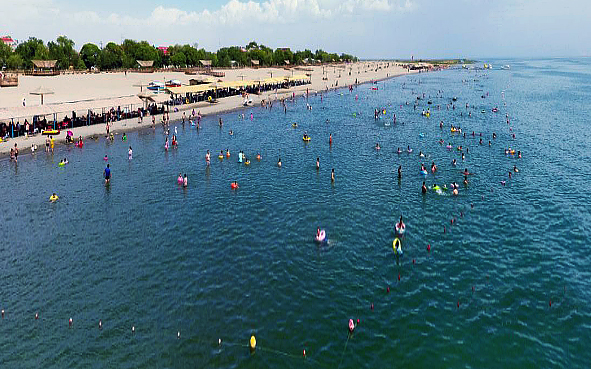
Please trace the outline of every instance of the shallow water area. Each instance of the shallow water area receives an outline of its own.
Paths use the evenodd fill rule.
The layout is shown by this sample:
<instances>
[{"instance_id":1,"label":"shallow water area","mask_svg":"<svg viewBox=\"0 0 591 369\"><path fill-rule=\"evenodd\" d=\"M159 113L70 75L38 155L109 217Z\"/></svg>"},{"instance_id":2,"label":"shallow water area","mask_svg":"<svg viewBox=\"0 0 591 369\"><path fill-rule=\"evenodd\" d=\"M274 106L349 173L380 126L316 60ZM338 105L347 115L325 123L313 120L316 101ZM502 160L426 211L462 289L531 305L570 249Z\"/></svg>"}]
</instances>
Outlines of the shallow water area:
<instances>
[{"instance_id":1,"label":"shallow water area","mask_svg":"<svg viewBox=\"0 0 591 369\"><path fill-rule=\"evenodd\" d=\"M165 135L161 126L127 134L127 141L86 140L83 148L57 146L55 153L20 154L18 163L0 159L2 241L0 245L0 306L6 313L0 320L0 363L2 367L75 367L114 366L123 368L172 367L254 368L269 367L371 368L380 367L520 367L524 366L585 368L591 360L590 261L589 253L591 189L586 180L591 173L587 121L591 111L591 61L587 59L493 60L495 66L511 64L511 70L452 70L401 77L353 88L331 91L287 102L287 113L277 101L271 109L257 108L220 115L224 123L220 129L217 115L203 117L200 131L188 123L171 122L171 136L178 129L179 149L164 150ZM394 225L402 214L406 225L401 258L394 257ZM420 193L423 180L427 186L459 183L458 197L448 191ZM313 241L317 227L326 230L328 244ZM109 162L113 176L110 185L105 187L102 172ZM429 169L433 161L439 169L424 176L419 171L421 162ZM257 337L257 351L251 355L247 347L251 334ZM186 190L176 184L179 173L189 176ZM251 161L251 166L237 163L241 149ZM348 319L360 320L353 334L348 334ZM523 158L503 153L508 147L523 152ZM466 136L450 132L450 124L461 127ZM468 186L462 183L464 167L470 171ZM218 153L228 148L232 156L219 160ZM47 200L54 191L61 198L53 204ZM211 165L206 166L205 151L211 150ZM302 140L304 131L312 137L309 143ZM397 179L397 166L402 165L402 179ZM229 188L232 181L240 183L237 191ZM70 164L57 167L64 156ZM429 107L431 117L420 116ZM465 162L456 147L462 145ZM127 159L130 144L134 159ZM520 170L509 177L514 165Z\"/></svg>"}]
</instances>

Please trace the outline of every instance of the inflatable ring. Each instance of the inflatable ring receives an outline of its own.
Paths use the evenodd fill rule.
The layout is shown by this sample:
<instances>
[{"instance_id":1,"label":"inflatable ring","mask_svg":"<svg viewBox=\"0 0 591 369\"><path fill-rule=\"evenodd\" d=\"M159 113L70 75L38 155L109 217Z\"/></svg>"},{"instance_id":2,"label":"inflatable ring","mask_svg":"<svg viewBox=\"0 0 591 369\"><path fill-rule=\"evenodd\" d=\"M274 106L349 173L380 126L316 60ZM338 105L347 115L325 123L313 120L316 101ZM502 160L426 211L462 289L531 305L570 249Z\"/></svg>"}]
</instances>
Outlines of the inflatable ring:
<instances>
[{"instance_id":1,"label":"inflatable ring","mask_svg":"<svg viewBox=\"0 0 591 369\"><path fill-rule=\"evenodd\" d=\"M303 139L302 137L303 141L308 142L312 139L308 136L309 137L303 137Z\"/></svg>"},{"instance_id":2,"label":"inflatable ring","mask_svg":"<svg viewBox=\"0 0 591 369\"><path fill-rule=\"evenodd\" d=\"M50 196L49 200L52 202L54 202L58 200L59 198L56 194L55 196L53 195L51 196Z\"/></svg>"},{"instance_id":3,"label":"inflatable ring","mask_svg":"<svg viewBox=\"0 0 591 369\"><path fill-rule=\"evenodd\" d=\"M65 166L66 163L65 162L61 162L57 164L59 165L58 166L62 167Z\"/></svg>"},{"instance_id":4,"label":"inflatable ring","mask_svg":"<svg viewBox=\"0 0 591 369\"><path fill-rule=\"evenodd\" d=\"M220 160L224 158L224 156L222 155L218 155L218 157Z\"/></svg>"},{"instance_id":5,"label":"inflatable ring","mask_svg":"<svg viewBox=\"0 0 591 369\"><path fill-rule=\"evenodd\" d=\"M392 244L393 250L395 255L402 255L401 243L399 238L395 238Z\"/></svg>"}]
</instances>

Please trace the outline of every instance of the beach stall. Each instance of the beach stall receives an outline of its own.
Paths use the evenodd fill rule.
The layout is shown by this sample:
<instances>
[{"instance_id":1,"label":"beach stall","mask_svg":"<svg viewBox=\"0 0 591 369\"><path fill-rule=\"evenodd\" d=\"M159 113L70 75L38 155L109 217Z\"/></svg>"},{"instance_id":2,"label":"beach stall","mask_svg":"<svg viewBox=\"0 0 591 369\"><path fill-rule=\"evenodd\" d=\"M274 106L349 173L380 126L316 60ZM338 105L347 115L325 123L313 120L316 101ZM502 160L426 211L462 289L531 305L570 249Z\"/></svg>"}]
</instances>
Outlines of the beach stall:
<instances>
[{"instance_id":1,"label":"beach stall","mask_svg":"<svg viewBox=\"0 0 591 369\"><path fill-rule=\"evenodd\" d=\"M26 75L39 76L55 76L61 73L57 70L55 68L57 60L32 60L33 65L33 69L30 71L25 73Z\"/></svg>"},{"instance_id":2,"label":"beach stall","mask_svg":"<svg viewBox=\"0 0 591 369\"><path fill-rule=\"evenodd\" d=\"M138 71L141 73L153 73L154 71L153 65L154 61L150 60L146 61L142 60L137 60L138 67Z\"/></svg>"}]
</instances>

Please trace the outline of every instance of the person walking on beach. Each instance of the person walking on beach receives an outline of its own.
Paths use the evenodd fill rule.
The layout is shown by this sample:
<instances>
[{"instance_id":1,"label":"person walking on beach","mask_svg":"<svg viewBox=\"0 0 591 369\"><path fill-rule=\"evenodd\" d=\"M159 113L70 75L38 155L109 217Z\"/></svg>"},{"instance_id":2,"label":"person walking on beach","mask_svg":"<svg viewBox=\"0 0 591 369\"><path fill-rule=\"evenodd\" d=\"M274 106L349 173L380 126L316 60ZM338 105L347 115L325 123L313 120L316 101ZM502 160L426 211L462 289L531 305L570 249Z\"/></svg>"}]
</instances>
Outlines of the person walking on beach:
<instances>
[{"instance_id":1,"label":"person walking on beach","mask_svg":"<svg viewBox=\"0 0 591 369\"><path fill-rule=\"evenodd\" d=\"M45 152L49 152L50 141L49 137L46 137L45 148Z\"/></svg>"},{"instance_id":2,"label":"person walking on beach","mask_svg":"<svg viewBox=\"0 0 591 369\"><path fill-rule=\"evenodd\" d=\"M53 155L54 149L54 140L53 136L50 136L50 144L51 152Z\"/></svg>"},{"instance_id":3,"label":"person walking on beach","mask_svg":"<svg viewBox=\"0 0 591 369\"><path fill-rule=\"evenodd\" d=\"M14 158L15 162L18 162L18 155L19 151L17 145L17 143L15 143L14 146Z\"/></svg>"},{"instance_id":4,"label":"person walking on beach","mask_svg":"<svg viewBox=\"0 0 591 369\"><path fill-rule=\"evenodd\" d=\"M105 185L108 185L110 183L111 173L110 166L108 163L104 171Z\"/></svg>"}]
</instances>

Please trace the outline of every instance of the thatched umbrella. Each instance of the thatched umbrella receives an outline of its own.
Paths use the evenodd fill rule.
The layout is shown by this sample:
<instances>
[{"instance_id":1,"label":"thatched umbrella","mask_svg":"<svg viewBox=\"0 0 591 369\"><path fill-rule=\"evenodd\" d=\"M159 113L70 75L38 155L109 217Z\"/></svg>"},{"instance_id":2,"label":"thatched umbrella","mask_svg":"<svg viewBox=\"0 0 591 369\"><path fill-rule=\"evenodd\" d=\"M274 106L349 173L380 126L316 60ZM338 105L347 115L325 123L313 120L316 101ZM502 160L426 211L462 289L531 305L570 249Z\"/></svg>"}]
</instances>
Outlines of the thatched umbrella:
<instances>
[{"instance_id":1,"label":"thatched umbrella","mask_svg":"<svg viewBox=\"0 0 591 369\"><path fill-rule=\"evenodd\" d=\"M30 92L31 95L40 95L41 97L41 105L43 105L43 96L46 95L50 94L54 94L54 92L42 86L39 86L38 88Z\"/></svg>"},{"instance_id":2,"label":"thatched umbrella","mask_svg":"<svg viewBox=\"0 0 591 369\"><path fill-rule=\"evenodd\" d=\"M149 84L142 81L139 82L133 85L133 87L140 87L140 92L144 91L143 90L143 87L150 85Z\"/></svg>"}]
</instances>

